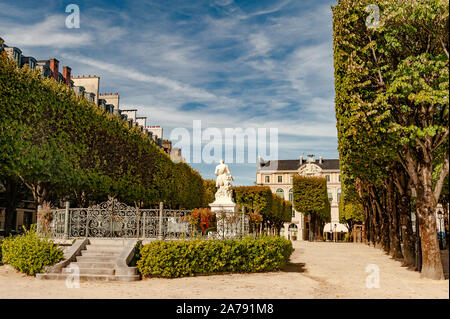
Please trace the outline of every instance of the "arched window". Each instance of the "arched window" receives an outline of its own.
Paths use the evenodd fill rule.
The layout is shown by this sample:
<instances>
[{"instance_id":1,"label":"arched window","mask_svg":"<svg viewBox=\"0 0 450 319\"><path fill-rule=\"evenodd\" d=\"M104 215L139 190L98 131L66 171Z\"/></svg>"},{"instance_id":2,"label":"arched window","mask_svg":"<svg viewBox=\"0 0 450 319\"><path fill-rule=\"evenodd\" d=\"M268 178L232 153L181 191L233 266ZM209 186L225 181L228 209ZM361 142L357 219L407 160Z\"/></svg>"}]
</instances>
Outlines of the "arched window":
<instances>
[{"instance_id":1,"label":"arched window","mask_svg":"<svg viewBox=\"0 0 450 319\"><path fill-rule=\"evenodd\" d=\"M341 196L341 189L338 189L337 196L337 200L339 203Z\"/></svg>"},{"instance_id":2,"label":"arched window","mask_svg":"<svg viewBox=\"0 0 450 319\"><path fill-rule=\"evenodd\" d=\"M293 202L293 191L292 187L289 191L289 201L292 202Z\"/></svg>"},{"instance_id":3,"label":"arched window","mask_svg":"<svg viewBox=\"0 0 450 319\"><path fill-rule=\"evenodd\" d=\"M284 199L284 193L283 189L277 189L276 194L277 195Z\"/></svg>"}]
</instances>

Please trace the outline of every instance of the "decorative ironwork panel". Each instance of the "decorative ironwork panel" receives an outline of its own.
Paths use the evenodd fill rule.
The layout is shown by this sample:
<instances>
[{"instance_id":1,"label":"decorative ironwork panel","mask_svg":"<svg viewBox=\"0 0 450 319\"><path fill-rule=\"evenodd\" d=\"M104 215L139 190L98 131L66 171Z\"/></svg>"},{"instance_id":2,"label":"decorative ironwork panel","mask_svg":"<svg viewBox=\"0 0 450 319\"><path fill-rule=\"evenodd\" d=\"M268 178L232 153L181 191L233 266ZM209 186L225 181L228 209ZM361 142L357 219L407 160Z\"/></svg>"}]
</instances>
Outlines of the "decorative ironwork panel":
<instances>
[{"instance_id":1,"label":"decorative ironwork panel","mask_svg":"<svg viewBox=\"0 0 450 319\"><path fill-rule=\"evenodd\" d=\"M65 234L64 235L65 229L65 211L64 209L61 209L57 210L52 210L53 218L50 225L50 232L52 236L52 237L59 238L63 238Z\"/></svg>"},{"instance_id":2,"label":"decorative ironwork panel","mask_svg":"<svg viewBox=\"0 0 450 319\"><path fill-rule=\"evenodd\" d=\"M232 238L243 237L249 234L249 216L241 213L224 213L216 215L217 221L217 227L216 238L221 239L228 238Z\"/></svg>"},{"instance_id":3,"label":"decorative ironwork panel","mask_svg":"<svg viewBox=\"0 0 450 319\"><path fill-rule=\"evenodd\" d=\"M188 218L191 213L190 210L164 210L163 217L163 237L169 239L175 239L188 238L192 237L194 230L193 226L189 222Z\"/></svg>"},{"instance_id":4,"label":"decorative ironwork panel","mask_svg":"<svg viewBox=\"0 0 450 319\"><path fill-rule=\"evenodd\" d=\"M88 210L86 209L70 209L69 212L69 232L68 236L71 237L86 237L87 235L87 228Z\"/></svg>"},{"instance_id":5,"label":"decorative ironwork panel","mask_svg":"<svg viewBox=\"0 0 450 319\"><path fill-rule=\"evenodd\" d=\"M250 234L250 217L251 216L247 215L244 217L246 218L245 225L245 233L246 235Z\"/></svg>"},{"instance_id":6,"label":"decorative ironwork panel","mask_svg":"<svg viewBox=\"0 0 450 319\"><path fill-rule=\"evenodd\" d=\"M87 237L111 237L136 238L138 234L138 209L119 202L117 199L111 199L108 201L91 207L87 209L88 214L87 217Z\"/></svg>"},{"instance_id":7,"label":"decorative ironwork panel","mask_svg":"<svg viewBox=\"0 0 450 319\"><path fill-rule=\"evenodd\" d=\"M149 238L157 238L158 236L159 218L158 216L159 210L155 209L146 209L144 210L140 210L141 215L140 222L141 228L140 237Z\"/></svg>"}]
</instances>

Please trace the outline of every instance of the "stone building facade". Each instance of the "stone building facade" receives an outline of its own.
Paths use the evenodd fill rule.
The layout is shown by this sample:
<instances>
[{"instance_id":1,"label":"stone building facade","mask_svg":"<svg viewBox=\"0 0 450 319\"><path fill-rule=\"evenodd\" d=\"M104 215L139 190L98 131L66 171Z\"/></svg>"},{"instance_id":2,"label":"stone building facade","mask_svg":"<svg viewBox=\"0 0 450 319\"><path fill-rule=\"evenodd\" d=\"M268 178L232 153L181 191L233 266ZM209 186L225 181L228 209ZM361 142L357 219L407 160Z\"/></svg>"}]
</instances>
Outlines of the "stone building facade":
<instances>
[{"instance_id":1,"label":"stone building facade","mask_svg":"<svg viewBox=\"0 0 450 319\"><path fill-rule=\"evenodd\" d=\"M95 75L91 77L91 75L86 76L82 75L84 76L77 76L72 78L75 87L76 86L83 87L85 93L92 93L96 96L94 98L94 102L97 106L98 105L99 99L100 77L99 77Z\"/></svg>"},{"instance_id":2,"label":"stone building facade","mask_svg":"<svg viewBox=\"0 0 450 319\"><path fill-rule=\"evenodd\" d=\"M113 114L118 115L119 113L120 108L119 107L120 100L120 96L117 92L115 93L109 93L99 94L99 99L101 99L105 100L105 104L111 106L112 112Z\"/></svg>"},{"instance_id":3,"label":"stone building facade","mask_svg":"<svg viewBox=\"0 0 450 319\"><path fill-rule=\"evenodd\" d=\"M293 179L295 175L325 177L327 181L328 196L331 204L331 223L325 225L324 232L328 232L327 226L336 225L336 228L331 230L348 232L346 226L339 223L339 213L338 204L340 197L341 189L339 163L339 159L324 159L321 157L315 160L314 155L310 155L306 160L301 155L298 160L278 160L265 162L262 158L258 158L258 166L256 174L256 185L261 186L269 186L272 192L287 200L293 202ZM308 238L307 230L308 228L308 222L300 212L293 210L292 215L292 219L290 223L285 223L282 232L285 237L294 240L300 240Z\"/></svg>"}]
</instances>

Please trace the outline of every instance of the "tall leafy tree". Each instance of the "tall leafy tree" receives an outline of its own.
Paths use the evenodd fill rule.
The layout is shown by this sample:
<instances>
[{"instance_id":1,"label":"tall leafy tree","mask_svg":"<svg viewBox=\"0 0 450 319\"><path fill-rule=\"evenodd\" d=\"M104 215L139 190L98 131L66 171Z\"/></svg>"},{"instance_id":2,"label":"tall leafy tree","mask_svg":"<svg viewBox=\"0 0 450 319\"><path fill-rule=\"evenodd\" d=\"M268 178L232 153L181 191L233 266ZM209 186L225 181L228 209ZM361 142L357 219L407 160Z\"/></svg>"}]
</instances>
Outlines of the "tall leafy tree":
<instances>
[{"instance_id":1,"label":"tall leafy tree","mask_svg":"<svg viewBox=\"0 0 450 319\"><path fill-rule=\"evenodd\" d=\"M295 210L299 211L304 215L309 217L309 232L318 236L322 235L324 223L330 221L330 217L331 209L328 197L326 179L321 177L317 177L295 176L293 180L293 202Z\"/></svg>"},{"instance_id":2,"label":"tall leafy tree","mask_svg":"<svg viewBox=\"0 0 450 319\"><path fill-rule=\"evenodd\" d=\"M448 150L443 158L440 171L434 186L431 179L435 163L433 159L439 147L448 141L448 84L448 3L440 0L424 1L409 0L400 2L389 0L375 2L382 11L378 21L374 23L366 9L372 1L355 1L340 0L333 10L336 87L336 104L341 155L345 158L350 150L355 149L352 138L345 138L344 127L348 129L351 125L340 125L346 121L366 124L353 130L364 132L359 134L357 143L369 141L367 167L376 166L381 163L375 171L380 178L366 178L367 174L361 173L362 183L385 180L386 184L379 196L386 207L388 221L395 221L396 193L406 196L405 188L414 189L416 198L422 247L422 277L443 279L442 265L437 240L434 213L449 167ZM356 163L348 162L352 174L357 170ZM376 193L366 185L372 198L377 197ZM398 231L389 228L390 237ZM377 153L379 161L372 160Z\"/></svg>"}]
</instances>

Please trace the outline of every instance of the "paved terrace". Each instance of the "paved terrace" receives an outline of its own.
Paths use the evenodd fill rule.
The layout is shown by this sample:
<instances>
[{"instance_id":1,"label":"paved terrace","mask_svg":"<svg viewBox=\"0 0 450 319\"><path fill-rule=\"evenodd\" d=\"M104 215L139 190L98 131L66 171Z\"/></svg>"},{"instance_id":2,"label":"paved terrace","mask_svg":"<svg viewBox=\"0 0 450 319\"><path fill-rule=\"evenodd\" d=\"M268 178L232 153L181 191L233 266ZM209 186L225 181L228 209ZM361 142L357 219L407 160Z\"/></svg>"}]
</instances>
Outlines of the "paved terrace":
<instances>
[{"instance_id":1,"label":"paved terrace","mask_svg":"<svg viewBox=\"0 0 450 319\"><path fill-rule=\"evenodd\" d=\"M433 298L449 298L449 281L435 281L421 278L419 273L402 268L399 262L391 259L380 250L362 244L294 242L295 251L291 258L292 264L283 271L274 273L218 275L171 279L152 278L136 282L82 282L79 288L67 288L64 281L42 281L18 273L8 265L0 266L0 287L8 287L0 290L0 298ZM379 288L366 289L366 268L369 263L379 266Z\"/></svg>"}]
</instances>

